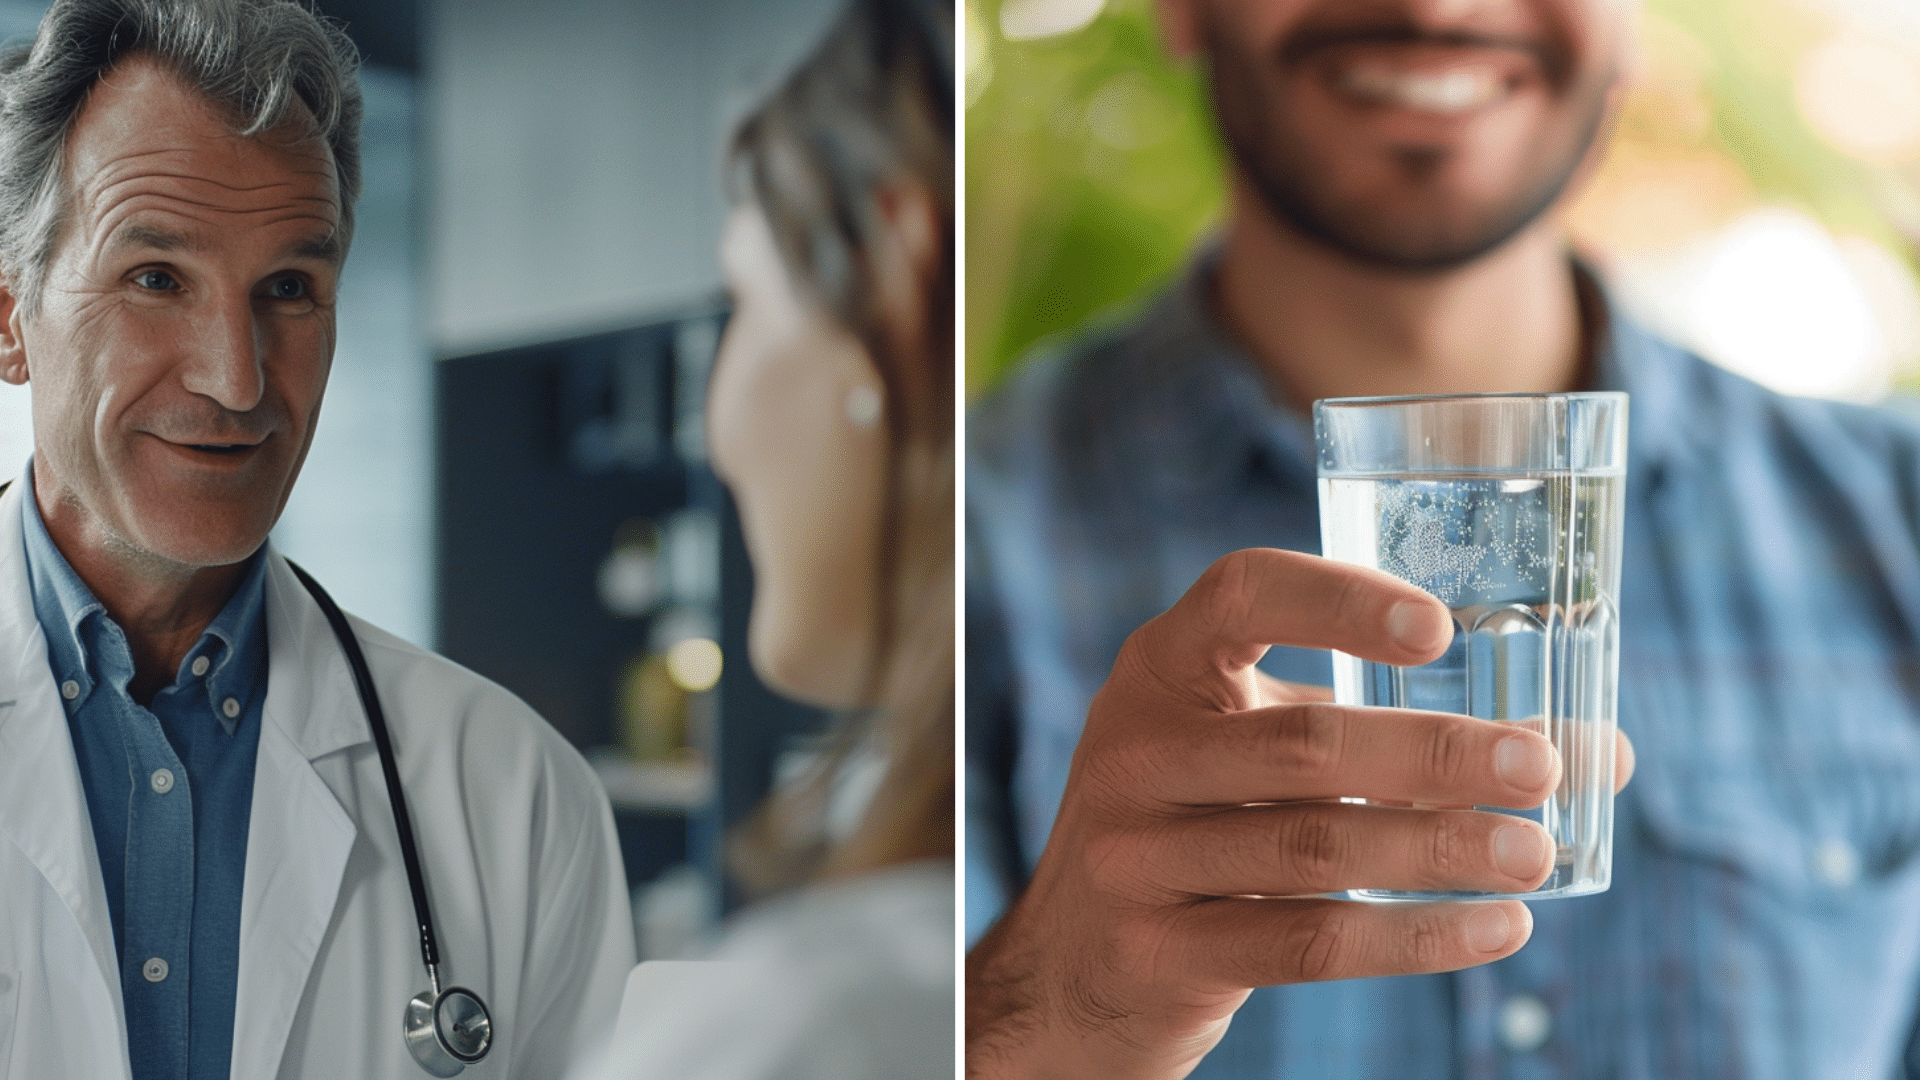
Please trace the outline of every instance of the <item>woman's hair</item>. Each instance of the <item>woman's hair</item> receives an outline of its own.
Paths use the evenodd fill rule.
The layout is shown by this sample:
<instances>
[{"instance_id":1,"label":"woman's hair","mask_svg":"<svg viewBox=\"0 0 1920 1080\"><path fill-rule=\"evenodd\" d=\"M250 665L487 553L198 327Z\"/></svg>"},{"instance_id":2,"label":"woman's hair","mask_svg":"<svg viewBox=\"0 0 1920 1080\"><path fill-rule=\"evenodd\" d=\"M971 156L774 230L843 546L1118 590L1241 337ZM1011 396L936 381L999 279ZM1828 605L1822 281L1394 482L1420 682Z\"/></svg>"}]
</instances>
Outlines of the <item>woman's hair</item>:
<instances>
[{"instance_id":1,"label":"woman's hair","mask_svg":"<svg viewBox=\"0 0 1920 1080\"><path fill-rule=\"evenodd\" d=\"M762 211L786 267L803 294L862 338L883 382L890 455L880 543L877 644L867 698L875 707L841 716L828 753L807 780L775 795L734 839L732 867L750 888L766 891L816 876L844 876L918 858L952 857L954 821L954 408L953 11L950 0L854 0L810 57L736 129L727 157L733 197ZM878 198L884 190L911 186L925 195L937 215L940 247L923 281L924 347L911 353L896 346L883 326L873 253L886 222ZM878 740L889 766L858 828L837 845L826 842L824 824L833 781L847 757L869 739Z\"/></svg>"}]
</instances>

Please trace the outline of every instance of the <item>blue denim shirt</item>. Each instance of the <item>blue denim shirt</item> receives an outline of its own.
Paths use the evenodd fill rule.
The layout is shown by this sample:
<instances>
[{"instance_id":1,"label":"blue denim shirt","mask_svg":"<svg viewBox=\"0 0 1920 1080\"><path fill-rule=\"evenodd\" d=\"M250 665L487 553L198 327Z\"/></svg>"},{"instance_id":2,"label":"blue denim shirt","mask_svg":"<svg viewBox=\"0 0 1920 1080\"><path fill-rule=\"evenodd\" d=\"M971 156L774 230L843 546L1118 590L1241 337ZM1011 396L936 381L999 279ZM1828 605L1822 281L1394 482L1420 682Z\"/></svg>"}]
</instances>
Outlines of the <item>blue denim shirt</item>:
<instances>
[{"instance_id":1,"label":"blue denim shirt","mask_svg":"<svg viewBox=\"0 0 1920 1080\"><path fill-rule=\"evenodd\" d=\"M48 642L50 668L62 691L101 866L120 967L134 1080L227 1080L230 1070L239 961L240 915L257 746L267 683L263 553L255 552L237 591L183 659L175 680L143 708L127 692L135 670L126 637L52 542L34 502L29 469L22 525L36 615Z\"/></svg>"},{"instance_id":2,"label":"blue denim shirt","mask_svg":"<svg viewBox=\"0 0 1920 1080\"><path fill-rule=\"evenodd\" d=\"M1920 424L1887 411L1777 396L1650 335L1594 298L1594 383L1632 395L1622 613L1620 726L1635 740L1639 771L1618 802L1612 890L1599 896L1535 903L1533 940L1511 959L1463 972L1256 990L1194 1077L1434 1080L1468 1078L1920 1078L1909 1048L1920 984L1920 487ZM1032 868L1049 831L1085 711L1127 633L1168 606L1221 553L1253 545L1319 551L1311 420L1273 404L1253 364L1214 324L1201 297L1204 265L1135 321L1042 351L970 418L968 471L968 933L977 937ZM1325 653L1276 647L1261 666L1283 678L1327 684Z\"/></svg>"}]
</instances>

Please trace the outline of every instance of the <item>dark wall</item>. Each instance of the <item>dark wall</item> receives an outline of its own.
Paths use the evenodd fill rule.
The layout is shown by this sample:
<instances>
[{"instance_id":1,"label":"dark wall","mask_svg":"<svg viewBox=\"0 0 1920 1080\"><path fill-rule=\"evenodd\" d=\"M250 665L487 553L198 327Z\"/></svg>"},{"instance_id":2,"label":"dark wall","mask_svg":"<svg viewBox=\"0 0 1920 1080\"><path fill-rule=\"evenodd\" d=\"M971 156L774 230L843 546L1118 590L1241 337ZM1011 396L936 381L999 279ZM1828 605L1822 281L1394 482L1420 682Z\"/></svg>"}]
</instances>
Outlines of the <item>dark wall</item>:
<instances>
[{"instance_id":1,"label":"dark wall","mask_svg":"<svg viewBox=\"0 0 1920 1080\"><path fill-rule=\"evenodd\" d=\"M321 12L345 24L347 32L368 62L416 73L419 66L419 4L414 0L320 0L317 6Z\"/></svg>"},{"instance_id":2,"label":"dark wall","mask_svg":"<svg viewBox=\"0 0 1920 1080\"><path fill-rule=\"evenodd\" d=\"M660 445L637 465L579 461L580 428L622 407L617 397L621 371L635 370L658 386L652 398L656 438L671 437L671 326L660 326L543 346L439 362L437 631L441 652L518 693L578 746L614 742L614 694L621 665L646 645L650 619L614 617L599 603L595 577L622 523L636 517L657 518L688 504L690 470Z\"/></svg>"}]
</instances>

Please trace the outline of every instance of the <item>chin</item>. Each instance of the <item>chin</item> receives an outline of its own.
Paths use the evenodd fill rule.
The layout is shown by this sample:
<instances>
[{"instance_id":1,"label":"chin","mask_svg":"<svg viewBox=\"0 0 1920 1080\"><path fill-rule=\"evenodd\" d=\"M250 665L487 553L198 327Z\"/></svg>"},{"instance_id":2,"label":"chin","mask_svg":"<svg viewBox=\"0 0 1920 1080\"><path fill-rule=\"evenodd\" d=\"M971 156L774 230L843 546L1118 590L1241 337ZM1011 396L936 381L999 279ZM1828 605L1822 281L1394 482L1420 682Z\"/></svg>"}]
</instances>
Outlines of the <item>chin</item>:
<instances>
[{"instance_id":1,"label":"chin","mask_svg":"<svg viewBox=\"0 0 1920 1080\"><path fill-rule=\"evenodd\" d=\"M845 655L847 647L822 647L822 643L838 637L825 627L808 631L789 622L767 617L765 606L756 602L750 618L748 648L752 668L764 684L789 698L826 709L852 709L862 704L858 678Z\"/></svg>"},{"instance_id":2,"label":"chin","mask_svg":"<svg viewBox=\"0 0 1920 1080\"><path fill-rule=\"evenodd\" d=\"M257 513L233 512L224 507L200 509L177 505L141 516L137 525L126 538L128 546L157 560L176 565L200 568L232 565L248 558L264 544L273 523L272 516Z\"/></svg>"}]
</instances>

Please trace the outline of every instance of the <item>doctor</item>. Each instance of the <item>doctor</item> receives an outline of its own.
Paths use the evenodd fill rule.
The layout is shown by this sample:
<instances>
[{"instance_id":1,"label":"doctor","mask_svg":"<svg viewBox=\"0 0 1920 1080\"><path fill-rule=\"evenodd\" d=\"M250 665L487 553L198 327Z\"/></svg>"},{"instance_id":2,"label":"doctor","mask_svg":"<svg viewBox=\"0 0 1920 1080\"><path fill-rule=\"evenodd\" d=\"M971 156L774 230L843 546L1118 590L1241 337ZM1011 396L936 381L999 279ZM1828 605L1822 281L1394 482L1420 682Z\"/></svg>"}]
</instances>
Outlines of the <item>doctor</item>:
<instances>
[{"instance_id":1,"label":"doctor","mask_svg":"<svg viewBox=\"0 0 1920 1080\"><path fill-rule=\"evenodd\" d=\"M267 541L314 435L334 343L336 291L358 185L356 59L341 34L287 0L58 0L41 25L35 49L0 66L0 378L34 387L32 466L0 496L0 1078L426 1077L402 1032L409 1000L430 989L396 815L346 654L322 610ZM361 622L350 622L383 706L438 943L440 984L470 989L488 1008L487 1051L466 1077L553 1077L610 1026L633 951L623 875L606 802L584 762L534 712L496 685Z\"/></svg>"}]
</instances>

